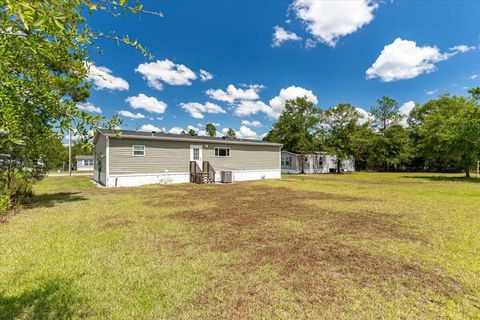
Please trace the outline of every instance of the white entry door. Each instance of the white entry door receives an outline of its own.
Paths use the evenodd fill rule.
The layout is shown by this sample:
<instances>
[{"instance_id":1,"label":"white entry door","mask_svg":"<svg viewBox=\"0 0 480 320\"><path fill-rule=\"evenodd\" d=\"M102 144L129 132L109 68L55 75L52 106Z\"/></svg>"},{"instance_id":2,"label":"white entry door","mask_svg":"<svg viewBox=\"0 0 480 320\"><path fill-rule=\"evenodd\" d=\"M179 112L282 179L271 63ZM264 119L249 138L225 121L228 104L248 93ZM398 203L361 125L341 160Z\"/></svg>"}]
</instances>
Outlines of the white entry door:
<instances>
[{"instance_id":1,"label":"white entry door","mask_svg":"<svg viewBox=\"0 0 480 320\"><path fill-rule=\"evenodd\" d=\"M190 161L196 161L200 168L202 168L202 146L200 145L190 145Z\"/></svg>"}]
</instances>

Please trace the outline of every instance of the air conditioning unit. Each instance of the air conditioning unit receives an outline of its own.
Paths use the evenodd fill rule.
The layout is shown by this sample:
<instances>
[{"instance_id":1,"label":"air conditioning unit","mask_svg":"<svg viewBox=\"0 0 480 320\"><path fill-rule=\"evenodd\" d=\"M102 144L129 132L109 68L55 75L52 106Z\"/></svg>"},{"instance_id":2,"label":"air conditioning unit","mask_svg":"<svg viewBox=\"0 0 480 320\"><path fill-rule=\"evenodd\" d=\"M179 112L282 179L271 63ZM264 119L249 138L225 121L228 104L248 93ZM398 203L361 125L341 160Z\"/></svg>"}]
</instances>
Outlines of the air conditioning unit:
<instances>
[{"instance_id":1,"label":"air conditioning unit","mask_svg":"<svg viewBox=\"0 0 480 320\"><path fill-rule=\"evenodd\" d=\"M221 182L224 183L232 183L232 171L221 171Z\"/></svg>"}]
</instances>

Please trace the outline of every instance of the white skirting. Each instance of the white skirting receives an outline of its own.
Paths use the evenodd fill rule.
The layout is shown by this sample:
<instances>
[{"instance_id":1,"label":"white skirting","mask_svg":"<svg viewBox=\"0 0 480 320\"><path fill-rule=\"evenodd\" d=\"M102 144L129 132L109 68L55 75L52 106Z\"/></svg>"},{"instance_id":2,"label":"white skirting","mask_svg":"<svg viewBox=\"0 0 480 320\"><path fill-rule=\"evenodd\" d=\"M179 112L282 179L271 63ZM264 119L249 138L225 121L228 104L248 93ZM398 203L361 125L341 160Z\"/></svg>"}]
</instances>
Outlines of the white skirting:
<instances>
[{"instance_id":1,"label":"white skirting","mask_svg":"<svg viewBox=\"0 0 480 320\"><path fill-rule=\"evenodd\" d=\"M150 184L166 184L183 183L187 183L190 181L189 172L178 172L174 173L163 173L141 174L108 175L106 186L109 187L123 187L138 186Z\"/></svg>"},{"instance_id":2,"label":"white skirting","mask_svg":"<svg viewBox=\"0 0 480 320\"><path fill-rule=\"evenodd\" d=\"M163 173L141 174L131 174L109 175L106 184L107 187L124 187L137 186L151 184L165 184L188 183L190 180L189 172L178 172L174 173ZM233 181L243 181L281 178L281 169L272 169L270 170L231 170ZM220 175L220 171L217 171L215 177L215 182L220 182L221 177Z\"/></svg>"},{"instance_id":3,"label":"white skirting","mask_svg":"<svg viewBox=\"0 0 480 320\"><path fill-rule=\"evenodd\" d=\"M254 180L273 179L277 179L281 178L281 169L272 169L270 170L232 170L232 175L233 181L249 181ZM218 180L216 175L216 181L221 181L220 180L220 173L218 173Z\"/></svg>"}]
</instances>

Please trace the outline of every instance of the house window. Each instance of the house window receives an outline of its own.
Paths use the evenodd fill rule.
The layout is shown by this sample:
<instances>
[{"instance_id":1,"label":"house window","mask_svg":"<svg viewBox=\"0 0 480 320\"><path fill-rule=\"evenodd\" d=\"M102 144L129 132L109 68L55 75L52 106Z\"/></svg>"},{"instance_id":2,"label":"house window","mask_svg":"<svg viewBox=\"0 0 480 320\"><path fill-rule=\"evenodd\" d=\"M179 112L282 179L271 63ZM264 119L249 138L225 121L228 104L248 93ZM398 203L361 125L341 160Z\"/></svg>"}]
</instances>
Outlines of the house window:
<instances>
[{"instance_id":1,"label":"house window","mask_svg":"<svg viewBox=\"0 0 480 320\"><path fill-rule=\"evenodd\" d=\"M132 149L133 156L145 156L145 146L143 145L134 145L133 144Z\"/></svg>"},{"instance_id":2,"label":"house window","mask_svg":"<svg viewBox=\"0 0 480 320\"><path fill-rule=\"evenodd\" d=\"M282 157L281 161L281 165L283 166L287 166L290 167L291 165L291 157Z\"/></svg>"},{"instance_id":3,"label":"house window","mask_svg":"<svg viewBox=\"0 0 480 320\"><path fill-rule=\"evenodd\" d=\"M193 148L193 160L200 160L200 155L199 148Z\"/></svg>"},{"instance_id":4,"label":"house window","mask_svg":"<svg viewBox=\"0 0 480 320\"><path fill-rule=\"evenodd\" d=\"M86 159L88 160L83 160L83 165L86 166L93 166L94 164L94 163L93 159Z\"/></svg>"},{"instance_id":5,"label":"house window","mask_svg":"<svg viewBox=\"0 0 480 320\"><path fill-rule=\"evenodd\" d=\"M322 157L319 157L318 162L318 166L321 167L323 166L323 161Z\"/></svg>"},{"instance_id":6,"label":"house window","mask_svg":"<svg viewBox=\"0 0 480 320\"><path fill-rule=\"evenodd\" d=\"M215 156L218 157L230 157L230 148L224 148L216 147L215 150Z\"/></svg>"}]
</instances>

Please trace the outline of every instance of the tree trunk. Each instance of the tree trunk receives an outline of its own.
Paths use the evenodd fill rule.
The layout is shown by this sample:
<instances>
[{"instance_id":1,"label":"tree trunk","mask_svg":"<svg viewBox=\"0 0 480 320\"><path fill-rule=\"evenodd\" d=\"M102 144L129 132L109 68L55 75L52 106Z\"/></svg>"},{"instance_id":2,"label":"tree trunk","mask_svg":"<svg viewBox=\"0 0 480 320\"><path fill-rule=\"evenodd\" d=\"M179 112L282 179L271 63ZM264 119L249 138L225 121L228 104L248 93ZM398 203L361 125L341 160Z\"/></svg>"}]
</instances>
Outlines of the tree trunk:
<instances>
[{"instance_id":1,"label":"tree trunk","mask_svg":"<svg viewBox=\"0 0 480 320\"><path fill-rule=\"evenodd\" d=\"M470 167L471 166L467 165L465 167L465 173L467 178L470 178Z\"/></svg>"},{"instance_id":2,"label":"tree trunk","mask_svg":"<svg viewBox=\"0 0 480 320\"><path fill-rule=\"evenodd\" d=\"M341 159L339 159L338 155L337 158L337 174L340 174L341 172Z\"/></svg>"},{"instance_id":3,"label":"tree trunk","mask_svg":"<svg viewBox=\"0 0 480 320\"><path fill-rule=\"evenodd\" d=\"M306 173L304 171L304 166L305 162L304 159L304 154L302 150L301 155L301 174L302 174Z\"/></svg>"},{"instance_id":4,"label":"tree trunk","mask_svg":"<svg viewBox=\"0 0 480 320\"><path fill-rule=\"evenodd\" d=\"M8 163L6 179L5 190L6 191L10 190L12 182L13 170L12 166L11 159L7 159Z\"/></svg>"}]
</instances>

